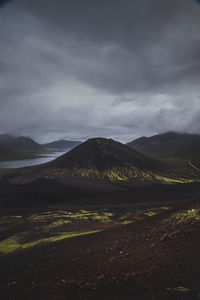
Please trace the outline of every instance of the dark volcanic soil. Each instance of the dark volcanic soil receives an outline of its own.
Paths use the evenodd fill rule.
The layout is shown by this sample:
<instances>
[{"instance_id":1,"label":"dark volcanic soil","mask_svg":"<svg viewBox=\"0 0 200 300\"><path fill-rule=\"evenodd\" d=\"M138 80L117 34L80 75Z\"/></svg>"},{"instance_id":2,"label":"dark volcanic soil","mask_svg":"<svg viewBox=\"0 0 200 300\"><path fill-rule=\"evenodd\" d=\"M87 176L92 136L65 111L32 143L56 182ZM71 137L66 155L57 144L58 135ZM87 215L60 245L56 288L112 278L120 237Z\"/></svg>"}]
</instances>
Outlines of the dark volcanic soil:
<instances>
[{"instance_id":1,"label":"dark volcanic soil","mask_svg":"<svg viewBox=\"0 0 200 300\"><path fill-rule=\"evenodd\" d=\"M131 204L144 202L190 200L200 197L200 183L182 184L165 184L143 185L138 186L123 182L114 183L102 180L83 178L58 178L54 179L44 178L33 178L28 174L15 173L11 172L11 174L4 175L0 180L0 208L8 207L13 208L33 207L35 206L40 207L44 205L56 205L60 203L83 205L109 204L127 203Z\"/></svg>"},{"instance_id":2,"label":"dark volcanic soil","mask_svg":"<svg viewBox=\"0 0 200 300\"><path fill-rule=\"evenodd\" d=\"M149 216L140 211L133 216L133 223L126 225L120 225L113 227L109 225L105 227L105 231L82 237L73 238L43 245L33 247L1 256L1 268L0 272L1 280L1 299L64 299L164 299L199 299L200 291L200 204L196 201L195 203L185 204L180 208L165 210L155 215Z\"/></svg>"},{"instance_id":3,"label":"dark volcanic soil","mask_svg":"<svg viewBox=\"0 0 200 300\"><path fill-rule=\"evenodd\" d=\"M97 179L89 180L85 178L41 178L27 177L26 170L19 173L5 173L0 182L0 292L0 299L7 300L36 299L46 300L97 299L102 300L107 299L119 300L128 299L200 299L200 237L200 183L189 184L133 186L125 183L113 183Z\"/></svg>"}]
</instances>

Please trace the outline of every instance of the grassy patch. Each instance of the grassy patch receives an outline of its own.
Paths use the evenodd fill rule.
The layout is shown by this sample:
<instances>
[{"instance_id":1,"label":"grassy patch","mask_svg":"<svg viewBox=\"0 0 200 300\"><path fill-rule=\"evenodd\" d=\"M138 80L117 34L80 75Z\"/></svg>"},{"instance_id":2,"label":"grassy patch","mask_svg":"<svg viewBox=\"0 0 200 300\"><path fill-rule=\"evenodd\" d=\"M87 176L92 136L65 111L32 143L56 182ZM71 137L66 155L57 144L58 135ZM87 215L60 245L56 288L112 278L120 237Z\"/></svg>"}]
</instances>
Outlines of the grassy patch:
<instances>
[{"instance_id":1,"label":"grassy patch","mask_svg":"<svg viewBox=\"0 0 200 300\"><path fill-rule=\"evenodd\" d=\"M66 224L70 224L72 222L69 220L64 220L60 219L62 220L55 221L48 225L44 227L44 229L49 230L49 229L53 229L53 228L62 226Z\"/></svg>"},{"instance_id":2,"label":"grassy patch","mask_svg":"<svg viewBox=\"0 0 200 300\"><path fill-rule=\"evenodd\" d=\"M172 219L178 223L185 223L195 221L200 221L200 209L198 208L194 208L187 210L176 213L173 216L172 214Z\"/></svg>"},{"instance_id":3,"label":"grassy patch","mask_svg":"<svg viewBox=\"0 0 200 300\"><path fill-rule=\"evenodd\" d=\"M168 207L160 207L157 209L152 209L148 211L144 212L144 215L151 217L160 213L164 210L168 210L172 208Z\"/></svg>"},{"instance_id":4,"label":"grassy patch","mask_svg":"<svg viewBox=\"0 0 200 300\"><path fill-rule=\"evenodd\" d=\"M113 225L117 224L124 225L131 223L134 217L133 213L127 212L100 210L101 211L93 210L82 209L78 210L70 211L65 210L61 211L47 211L28 216L20 217L22 216L2 217L3 222L8 221L7 219L12 220L11 225L17 225L23 221L24 227L23 232L20 232L0 242L0 253L7 254L12 252L18 249L19 250L30 248L42 243L54 242L60 240L73 237L85 235L98 232L102 230L101 224L109 224ZM5 222L5 226L11 223ZM85 224L83 229L81 224Z\"/></svg>"},{"instance_id":5,"label":"grassy patch","mask_svg":"<svg viewBox=\"0 0 200 300\"><path fill-rule=\"evenodd\" d=\"M1 253L6 254L10 253L14 251L20 247L20 245L18 241L17 237L13 236L14 237L11 237L0 242L0 251Z\"/></svg>"},{"instance_id":6,"label":"grassy patch","mask_svg":"<svg viewBox=\"0 0 200 300\"><path fill-rule=\"evenodd\" d=\"M192 291L190 289L182 286L179 286L175 288L167 288L167 291L178 292L182 293Z\"/></svg>"},{"instance_id":7,"label":"grassy patch","mask_svg":"<svg viewBox=\"0 0 200 300\"><path fill-rule=\"evenodd\" d=\"M196 182L197 180L178 177L179 178L166 177L168 176L154 174L155 179L162 183L168 184L172 184L179 183L179 184L190 183Z\"/></svg>"},{"instance_id":8,"label":"grassy patch","mask_svg":"<svg viewBox=\"0 0 200 300\"><path fill-rule=\"evenodd\" d=\"M150 217L155 215L159 213L160 212L153 211L150 211L146 212L143 214Z\"/></svg>"},{"instance_id":9,"label":"grassy patch","mask_svg":"<svg viewBox=\"0 0 200 300\"><path fill-rule=\"evenodd\" d=\"M49 224L45 225L45 229L50 229L54 227L58 227L63 225L66 224L77 222L85 223L90 223L111 224L123 224L128 223L125 221L130 221L130 213L128 213L117 218L113 212L105 211L99 211L80 210L78 211L62 211L54 213L49 212L41 214L36 214L29 217L29 220L35 223L41 222L43 223L47 223Z\"/></svg>"},{"instance_id":10,"label":"grassy patch","mask_svg":"<svg viewBox=\"0 0 200 300\"><path fill-rule=\"evenodd\" d=\"M18 249L26 249L35 246L39 244L45 243L49 243L59 241L64 239L76 237L80 237L86 235L92 234L102 231L100 230L93 230L95 231L77 232L66 232L59 235L54 236L46 238L35 240L31 242L26 243L22 243L22 242L20 239L20 237L14 236L4 240L0 242L0 252L3 254L7 254L12 252Z\"/></svg>"}]
</instances>

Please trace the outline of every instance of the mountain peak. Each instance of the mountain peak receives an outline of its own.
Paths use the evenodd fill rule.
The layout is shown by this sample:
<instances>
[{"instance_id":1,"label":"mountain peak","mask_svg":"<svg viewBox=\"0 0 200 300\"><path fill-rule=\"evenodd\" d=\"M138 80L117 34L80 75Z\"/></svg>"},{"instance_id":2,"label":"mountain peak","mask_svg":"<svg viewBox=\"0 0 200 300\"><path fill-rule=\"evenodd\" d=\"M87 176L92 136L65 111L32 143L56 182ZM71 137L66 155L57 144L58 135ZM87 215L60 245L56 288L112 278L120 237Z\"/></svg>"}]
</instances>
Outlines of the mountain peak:
<instances>
[{"instance_id":1,"label":"mountain peak","mask_svg":"<svg viewBox=\"0 0 200 300\"><path fill-rule=\"evenodd\" d=\"M89 139L85 141L85 143L89 143L104 144L108 144L114 142L114 143L118 143L119 142L112 140L114 139L109 138L99 137L95 137L93 138L89 138Z\"/></svg>"},{"instance_id":2,"label":"mountain peak","mask_svg":"<svg viewBox=\"0 0 200 300\"><path fill-rule=\"evenodd\" d=\"M101 145L108 146L113 145L111 144L115 144L119 143L113 140L114 139L99 137L95 137L97 138L91 138L89 139L85 142L86 144L95 145L95 144L101 146Z\"/></svg>"},{"instance_id":3,"label":"mountain peak","mask_svg":"<svg viewBox=\"0 0 200 300\"><path fill-rule=\"evenodd\" d=\"M149 175L147 170L153 170L160 167L159 163L132 149L123 144L122 144L111 139L101 138L98 137L90 139L53 161L45 165L43 168L44 173L49 170L49 174L55 174L55 176L83 177L105 179L113 181L121 180L128 181L151 181L152 179L151 175Z\"/></svg>"}]
</instances>

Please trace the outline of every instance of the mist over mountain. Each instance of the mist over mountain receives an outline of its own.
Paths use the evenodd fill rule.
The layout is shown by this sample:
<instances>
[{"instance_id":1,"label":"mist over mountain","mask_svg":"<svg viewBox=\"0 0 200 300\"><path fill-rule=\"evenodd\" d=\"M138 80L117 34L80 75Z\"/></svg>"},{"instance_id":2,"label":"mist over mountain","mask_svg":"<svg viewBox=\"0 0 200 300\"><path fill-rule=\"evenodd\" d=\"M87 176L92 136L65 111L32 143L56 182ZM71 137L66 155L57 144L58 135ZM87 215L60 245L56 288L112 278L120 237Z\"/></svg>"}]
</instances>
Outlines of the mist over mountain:
<instances>
[{"instance_id":1,"label":"mist over mountain","mask_svg":"<svg viewBox=\"0 0 200 300\"><path fill-rule=\"evenodd\" d=\"M0 134L0 142L10 148L17 151L22 152L35 152L43 150L43 147L32 139L33 138L21 136L15 137L11 135L7 134Z\"/></svg>"},{"instance_id":2,"label":"mist over mountain","mask_svg":"<svg viewBox=\"0 0 200 300\"><path fill-rule=\"evenodd\" d=\"M83 142L79 141L71 141L62 139L60 140L59 140L43 144L42 145L44 148L49 149L61 149L59 150L69 149L73 148L81 144Z\"/></svg>"}]
</instances>

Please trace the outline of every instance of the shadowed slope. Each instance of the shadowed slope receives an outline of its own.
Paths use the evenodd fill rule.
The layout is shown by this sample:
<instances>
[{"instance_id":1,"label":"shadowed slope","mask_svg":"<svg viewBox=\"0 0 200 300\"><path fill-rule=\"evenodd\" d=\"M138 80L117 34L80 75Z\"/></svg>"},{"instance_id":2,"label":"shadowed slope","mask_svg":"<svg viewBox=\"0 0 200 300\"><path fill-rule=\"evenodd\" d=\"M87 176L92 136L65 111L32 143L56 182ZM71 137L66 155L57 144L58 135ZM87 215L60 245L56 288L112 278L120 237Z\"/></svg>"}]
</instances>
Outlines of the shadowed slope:
<instances>
[{"instance_id":1,"label":"shadowed slope","mask_svg":"<svg viewBox=\"0 0 200 300\"><path fill-rule=\"evenodd\" d=\"M156 135L151 137L142 137L131 142L127 144L131 148L141 152L147 154L163 158L178 159L191 159L200 160L200 136L198 135L186 134L182 134L174 132L168 132L168 133Z\"/></svg>"},{"instance_id":2,"label":"shadowed slope","mask_svg":"<svg viewBox=\"0 0 200 300\"><path fill-rule=\"evenodd\" d=\"M59 167L65 168L93 168L102 171L107 169L125 167L131 167L133 166L144 169L153 168L156 163L158 168L158 163L142 154L134 150L130 149L126 146L122 144L111 139L99 138L93 138L95 139L90 139L76 148L53 161L52 165Z\"/></svg>"},{"instance_id":3,"label":"shadowed slope","mask_svg":"<svg viewBox=\"0 0 200 300\"><path fill-rule=\"evenodd\" d=\"M43 147L29 137L20 136L18 137L14 137L11 135L5 134L1 134L0 137L0 142L6 146L14 150L22 152L37 152L43 150Z\"/></svg>"},{"instance_id":4,"label":"shadowed slope","mask_svg":"<svg viewBox=\"0 0 200 300\"><path fill-rule=\"evenodd\" d=\"M90 139L76 148L53 161L40 168L40 176L46 176L46 178L63 177L81 177L96 178L114 181L124 181L138 183L158 182L158 181L170 183L175 182L181 182L181 180L176 181L177 177L167 164L161 163L158 161L136 151L120 143L110 139L100 138L93 139Z\"/></svg>"},{"instance_id":5,"label":"shadowed slope","mask_svg":"<svg viewBox=\"0 0 200 300\"><path fill-rule=\"evenodd\" d=\"M9 160L13 160L22 159L23 157L23 156L15 151L4 145L0 143L0 161Z\"/></svg>"}]
</instances>

